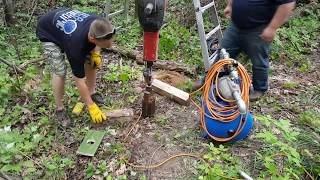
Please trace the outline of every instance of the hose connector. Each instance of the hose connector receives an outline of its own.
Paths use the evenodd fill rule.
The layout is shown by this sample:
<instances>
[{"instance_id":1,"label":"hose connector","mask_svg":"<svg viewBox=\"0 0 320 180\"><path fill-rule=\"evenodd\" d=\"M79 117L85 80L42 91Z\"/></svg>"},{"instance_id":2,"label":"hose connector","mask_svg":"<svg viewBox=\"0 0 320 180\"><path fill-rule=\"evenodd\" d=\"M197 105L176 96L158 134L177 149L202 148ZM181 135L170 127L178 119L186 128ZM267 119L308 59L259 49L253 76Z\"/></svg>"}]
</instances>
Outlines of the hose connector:
<instances>
[{"instance_id":1,"label":"hose connector","mask_svg":"<svg viewBox=\"0 0 320 180\"><path fill-rule=\"evenodd\" d=\"M220 51L220 59L223 58L221 59L226 59L230 57L228 51L227 53L226 49L222 48Z\"/></svg>"},{"instance_id":2,"label":"hose connector","mask_svg":"<svg viewBox=\"0 0 320 180\"><path fill-rule=\"evenodd\" d=\"M236 90L237 91L233 91L233 94L232 92L234 98L235 98L237 106L238 106L238 110L240 113L241 114L246 114L247 112L247 110L246 105L244 101L241 97L240 91Z\"/></svg>"}]
</instances>

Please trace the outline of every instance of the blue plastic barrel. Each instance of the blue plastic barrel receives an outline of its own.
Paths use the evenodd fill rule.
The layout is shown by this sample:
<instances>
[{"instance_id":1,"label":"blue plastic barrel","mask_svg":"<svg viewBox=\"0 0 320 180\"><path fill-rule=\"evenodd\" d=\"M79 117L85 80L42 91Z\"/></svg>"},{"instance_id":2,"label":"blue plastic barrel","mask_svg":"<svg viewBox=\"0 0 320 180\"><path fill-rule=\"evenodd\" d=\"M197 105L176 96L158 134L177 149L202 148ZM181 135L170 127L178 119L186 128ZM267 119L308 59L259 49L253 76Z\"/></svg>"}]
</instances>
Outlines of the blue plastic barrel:
<instances>
[{"instance_id":1,"label":"blue plastic barrel","mask_svg":"<svg viewBox=\"0 0 320 180\"><path fill-rule=\"evenodd\" d=\"M242 115L240 114L234 121L228 122L220 122L220 121L216 119L212 119L212 117L208 117L210 114L209 110L205 102L204 103L204 110L205 112L208 116L204 115L206 128L210 134L216 137L223 138L227 138L232 136L234 132L238 129L239 123L244 121L246 114ZM229 141L235 141L240 140L245 138L250 134L251 130L253 127L253 119L250 112L249 111L246 121L242 126L244 126L241 132L231 140ZM235 112L235 110L230 110L232 111L222 112L216 112L222 115L227 115L231 114ZM225 106L229 106L228 102L223 101L219 99L217 100L220 104ZM206 138L210 139L209 135L203 129L203 136ZM212 100L214 99L213 94L214 93L210 93L210 99ZM201 107L203 98L201 96L200 105ZM214 106L218 107L218 105L214 104Z\"/></svg>"}]
</instances>

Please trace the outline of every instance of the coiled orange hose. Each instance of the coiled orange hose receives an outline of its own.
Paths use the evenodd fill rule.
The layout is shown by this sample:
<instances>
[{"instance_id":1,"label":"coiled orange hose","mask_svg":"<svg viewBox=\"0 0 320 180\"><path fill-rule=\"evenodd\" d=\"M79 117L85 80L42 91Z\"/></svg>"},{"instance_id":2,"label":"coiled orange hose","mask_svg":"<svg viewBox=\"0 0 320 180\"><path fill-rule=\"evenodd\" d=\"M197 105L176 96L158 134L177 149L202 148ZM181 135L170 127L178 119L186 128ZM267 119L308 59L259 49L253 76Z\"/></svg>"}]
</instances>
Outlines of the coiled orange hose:
<instances>
[{"instance_id":1,"label":"coiled orange hose","mask_svg":"<svg viewBox=\"0 0 320 180\"><path fill-rule=\"evenodd\" d=\"M242 118L240 121L236 131L231 137L225 138L215 136L209 133L206 124L205 117L208 117L213 120L218 120L218 121L227 123L235 120L241 114L238 110L238 106L236 104L236 100L226 99L219 93L218 87L219 75L221 71L226 67L224 66L233 65L236 61L229 58L220 60L213 65L208 72L205 80L205 84L199 89L191 94L191 95L201 90L202 90L202 103L200 108L196 103L195 105L200 109L201 115L201 125L203 130L207 133L209 137L219 142L226 142L231 140L239 134L242 130L245 124L248 117L249 99L249 90L251 82L250 77L246 70L241 64L237 62L238 66L237 67L237 71L241 80L240 88L241 90L241 96L245 103L247 108L247 112L245 118ZM219 98L224 101L229 103L226 105L220 104L216 99L215 92ZM205 103L209 111L209 115L205 113ZM210 94L213 94L213 99L210 98ZM220 114L223 112L229 112L226 114ZM211 88L212 85L215 85L215 88ZM213 90L216 89L216 91Z\"/></svg>"}]
</instances>

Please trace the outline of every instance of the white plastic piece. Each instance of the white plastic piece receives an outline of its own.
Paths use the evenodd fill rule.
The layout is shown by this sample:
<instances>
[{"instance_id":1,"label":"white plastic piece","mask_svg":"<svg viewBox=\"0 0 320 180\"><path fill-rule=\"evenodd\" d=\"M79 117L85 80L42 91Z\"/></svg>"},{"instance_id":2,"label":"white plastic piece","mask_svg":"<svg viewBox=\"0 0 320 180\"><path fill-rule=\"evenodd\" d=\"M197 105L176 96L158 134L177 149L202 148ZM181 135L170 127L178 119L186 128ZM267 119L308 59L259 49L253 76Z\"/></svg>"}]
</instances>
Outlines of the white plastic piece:
<instances>
[{"instance_id":1,"label":"white plastic piece","mask_svg":"<svg viewBox=\"0 0 320 180\"><path fill-rule=\"evenodd\" d=\"M226 76L222 76L224 77L219 78L218 89L220 94L226 99L232 100L236 100L236 103L238 107L238 112L239 110L240 114L246 114L247 110L246 105L241 96L240 86L230 79L230 77Z\"/></svg>"},{"instance_id":2,"label":"white plastic piece","mask_svg":"<svg viewBox=\"0 0 320 180\"><path fill-rule=\"evenodd\" d=\"M223 97L224 98L230 100L235 100L235 98L233 96L233 92L230 87L229 84L231 81L229 77L225 76L224 76L220 78L219 77L218 88L219 92Z\"/></svg>"},{"instance_id":3,"label":"white plastic piece","mask_svg":"<svg viewBox=\"0 0 320 180\"><path fill-rule=\"evenodd\" d=\"M229 53L225 50L227 49L222 48L220 51L220 54L221 58L225 59L229 58Z\"/></svg>"},{"instance_id":4,"label":"white plastic piece","mask_svg":"<svg viewBox=\"0 0 320 180\"><path fill-rule=\"evenodd\" d=\"M247 110L246 105L242 98L241 97L240 91L234 91L233 93L233 97L235 98L238 108L238 110L240 113L241 114L246 114Z\"/></svg>"},{"instance_id":5,"label":"white plastic piece","mask_svg":"<svg viewBox=\"0 0 320 180\"><path fill-rule=\"evenodd\" d=\"M253 178L252 178L247 174L244 172L240 170L239 171L240 175L247 180L253 180Z\"/></svg>"},{"instance_id":6,"label":"white plastic piece","mask_svg":"<svg viewBox=\"0 0 320 180\"><path fill-rule=\"evenodd\" d=\"M111 17L115 16L124 12L124 9L120 9L122 10L119 10L109 14L108 16Z\"/></svg>"}]
</instances>

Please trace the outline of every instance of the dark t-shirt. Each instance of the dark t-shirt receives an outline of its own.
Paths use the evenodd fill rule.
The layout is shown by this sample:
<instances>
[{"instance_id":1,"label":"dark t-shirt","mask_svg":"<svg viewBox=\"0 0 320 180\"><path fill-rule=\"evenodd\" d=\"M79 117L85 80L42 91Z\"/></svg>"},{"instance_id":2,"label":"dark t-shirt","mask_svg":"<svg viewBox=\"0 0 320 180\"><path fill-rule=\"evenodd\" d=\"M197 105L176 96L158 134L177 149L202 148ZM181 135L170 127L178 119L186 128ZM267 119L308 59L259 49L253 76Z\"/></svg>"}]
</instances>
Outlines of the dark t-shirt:
<instances>
[{"instance_id":1,"label":"dark t-shirt","mask_svg":"<svg viewBox=\"0 0 320 180\"><path fill-rule=\"evenodd\" d=\"M85 13L79 11L66 8L62 8L50 12L41 17L38 22L36 33L38 38L43 42L52 42L59 46L66 54L72 69L73 74L77 77L81 78L85 77L84 65L86 57L95 46L95 44L88 42L88 34L91 23L96 19L101 18L98 16Z\"/></svg>"},{"instance_id":2,"label":"dark t-shirt","mask_svg":"<svg viewBox=\"0 0 320 180\"><path fill-rule=\"evenodd\" d=\"M276 11L278 6L284 4L291 2L293 2L296 0L233 0L232 3L232 20L233 22L238 28L243 29L253 29L263 25L267 25L272 19Z\"/></svg>"}]
</instances>

